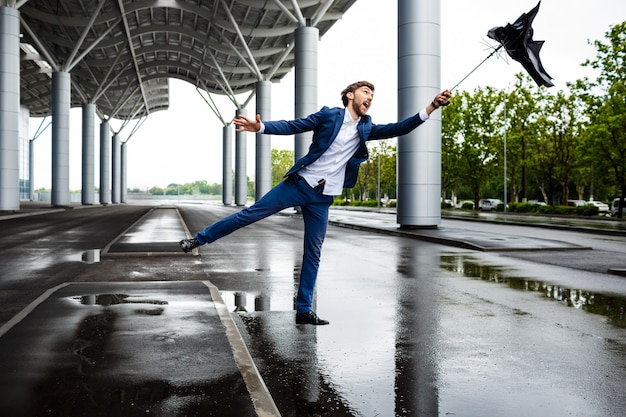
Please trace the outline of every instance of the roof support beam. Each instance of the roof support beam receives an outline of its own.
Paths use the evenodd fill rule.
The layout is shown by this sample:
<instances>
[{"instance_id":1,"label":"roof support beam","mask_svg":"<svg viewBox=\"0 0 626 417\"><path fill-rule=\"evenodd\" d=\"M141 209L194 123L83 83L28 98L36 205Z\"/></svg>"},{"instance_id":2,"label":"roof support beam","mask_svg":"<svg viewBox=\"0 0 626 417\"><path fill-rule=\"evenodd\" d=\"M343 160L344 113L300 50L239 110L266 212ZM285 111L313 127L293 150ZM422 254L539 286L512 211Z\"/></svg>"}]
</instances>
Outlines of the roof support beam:
<instances>
[{"instance_id":1,"label":"roof support beam","mask_svg":"<svg viewBox=\"0 0 626 417\"><path fill-rule=\"evenodd\" d=\"M120 95L120 101L116 105L112 110L111 115L110 113L109 118L116 118L118 113L131 98L134 98L136 92L143 86L139 83L131 92L127 94L123 101L121 100L124 96L124 94ZM126 89L125 93L129 91L131 84L129 84L127 89ZM146 106L146 113L148 113L147 104Z\"/></svg>"},{"instance_id":2,"label":"roof support beam","mask_svg":"<svg viewBox=\"0 0 626 417\"><path fill-rule=\"evenodd\" d=\"M90 52L104 39L108 36L108 35L115 27L118 22L115 22L104 32L87 48L78 56L74 62L69 65L70 70L86 56ZM107 0L102 0L105 1Z\"/></svg>"},{"instance_id":3,"label":"roof support beam","mask_svg":"<svg viewBox=\"0 0 626 417\"><path fill-rule=\"evenodd\" d=\"M20 19L21 27L24 28L29 35L35 43L40 54L42 54L50 66L51 66L54 72L59 71L59 63L54 59L40 40L39 38L32 30L24 19L20 13Z\"/></svg>"},{"instance_id":4,"label":"roof support beam","mask_svg":"<svg viewBox=\"0 0 626 417\"><path fill-rule=\"evenodd\" d=\"M146 114L150 113L147 99L143 85L140 70L137 62L137 58L134 51L130 29L126 16L124 8L123 0L118 0L118 4L120 11L129 47L129 51L132 57L132 61L135 69L139 89L141 89L141 93L144 105L146 110ZM116 110L114 113L118 111Z\"/></svg>"},{"instance_id":5,"label":"roof support beam","mask_svg":"<svg viewBox=\"0 0 626 417\"><path fill-rule=\"evenodd\" d=\"M312 19L312 26L316 26L321 20L336 0L326 0L326 2L322 2L322 3L315 13Z\"/></svg>"},{"instance_id":6,"label":"roof support beam","mask_svg":"<svg viewBox=\"0 0 626 417\"><path fill-rule=\"evenodd\" d=\"M306 26L306 21L302 13L297 0L291 0L292 5L297 16L300 26Z\"/></svg>"},{"instance_id":7,"label":"roof support beam","mask_svg":"<svg viewBox=\"0 0 626 417\"><path fill-rule=\"evenodd\" d=\"M200 84L204 89L208 97L208 98L204 96L203 92L204 91L197 87L196 90L198 93L209 107L212 112L216 115L223 125L223 126L227 126L228 124L224 119L221 114L216 104L211 95L208 91L206 85L203 81L200 81Z\"/></svg>"},{"instance_id":8,"label":"roof support beam","mask_svg":"<svg viewBox=\"0 0 626 417\"><path fill-rule=\"evenodd\" d=\"M288 45L269 71L267 72L266 76L266 80L270 80L281 66L289 54L290 54L294 47L294 43L290 43L292 44Z\"/></svg>"},{"instance_id":9,"label":"roof support beam","mask_svg":"<svg viewBox=\"0 0 626 417\"><path fill-rule=\"evenodd\" d=\"M66 61L66 67L65 71L70 72L73 67L80 61L80 57L76 62L73 62L74 58L78 52L84 41L87 35L92 28L95 21L100 11L106 0L100 0L90 19L88 23L84 28L79 39L77 41L70 55Z\"/></svg>"},{"instance_id":10,"label":"roof support beam","mask_svg":"<svg viewBox=\"0 0 626 417\"><path fill-rule=\"evenodd\" d=\"M253 74L254 72L259 80L263 79L262 78L262 74L257 65L253 55L249 48L245 39L239 28L239 26L233 16L230 10L227 6L224 0L219 0L222 6L227 14L240 41L248 56L254 69Z\"/></svg>"},{"instance_id":11,"label":"roof support beam","mask_svg":"<svg viewBox=\"0 0 626 417\"><path fill-rule=\"evenodd\" d=\"M115 69L119 61L123 55L122 51L119 52L115 60L109 69L103 80L100 83L99 90L93 95L95 96L91 99L95 102L101 95L105 93L110 86L121 76L128 67L132 66L132 64L129 60L126 64L122 69L118 70L116 75L112 78L110 82L107 83L108 78Z\"/></svg>"},{"instance_id":12,"label":"roof support beam","mask_svg":"<svg viewBox=\"0 0 626 417\"><path fill-rule=\"evenodd\" d=\"M291 20L295 23L300 23L299 19L291 13L291 11L279 0L272 0L275 5Z\"/></svg>"},{"instance_id":13,"label":"roof support beam","mask_svg":"<svg viewBox=\"0 0 626 417\"><path fill-rule=\"evenodd\" d=\"M255 74L256 78L260 76L260 71L259 69L252 66L248 61L239 51L228 39L224 38L223 37L223 41L227 44L228 44L231 49L242 61L245 64L252 74ZM254 59L253 62L255 62Z\"/></svg>"},{"instance_id":14,"label":"roof support beam","mask_svg":"<svg viewBox=\"0 0 626 417\"><path fill-rule=\"evenodd\" d=\"M225 89L223 84L221 87L224 91L228 93L228 96L231 100L236 105L235 99L235 95L230 86L227 79L215 57L211 52L210 55L226 87ZM215 83L219 83L218 79ZM205 86L205 90L209 91L207 90Z\"/></svg>"}]
</instances>

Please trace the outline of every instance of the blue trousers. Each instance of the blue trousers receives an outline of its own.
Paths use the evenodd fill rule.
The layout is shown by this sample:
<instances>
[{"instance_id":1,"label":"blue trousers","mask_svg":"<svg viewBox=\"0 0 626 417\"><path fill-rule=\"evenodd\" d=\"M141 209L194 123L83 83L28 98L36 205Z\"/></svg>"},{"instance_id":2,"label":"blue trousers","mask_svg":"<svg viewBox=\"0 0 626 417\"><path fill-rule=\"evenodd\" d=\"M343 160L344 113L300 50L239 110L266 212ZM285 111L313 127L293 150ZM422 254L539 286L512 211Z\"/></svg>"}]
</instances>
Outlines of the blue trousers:
<instances>
[{"instance_id":1,"label":"blue trousers","mask_svg":"<svg viewBox=\"0 0 626 417\"><path fill-rule=\"evenodd\" d=\"M334 200L333 196L322 195L321 190L310 187L306 181L296 175L289 177L271 190L253 205L222 219L194 235L200 244L211 243L239 229L269 216L287 208L297 206L301 207L305 228L303 257L296 303L296 309L298 313L311 312L314 289L318 271L322 245L327 231L329 207Z\"/></svg>"}]
</instances>

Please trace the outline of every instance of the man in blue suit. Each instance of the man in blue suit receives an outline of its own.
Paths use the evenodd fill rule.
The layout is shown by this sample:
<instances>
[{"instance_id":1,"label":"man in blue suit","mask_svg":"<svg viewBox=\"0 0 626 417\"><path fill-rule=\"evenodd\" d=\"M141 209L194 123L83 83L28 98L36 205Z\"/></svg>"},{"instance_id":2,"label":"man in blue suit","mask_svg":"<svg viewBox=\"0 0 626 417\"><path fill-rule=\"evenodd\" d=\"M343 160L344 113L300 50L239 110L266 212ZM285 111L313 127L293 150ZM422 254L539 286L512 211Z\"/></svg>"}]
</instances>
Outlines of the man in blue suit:
<instances>
[{"instance_id":1,"label":"man in blue suit","mask_svg":"<svg viewBox=\"0 0 626 417\"><path fill-rule=\"evenodd\" d=\"M407 134L425 121L434 110L447 103L452 94L447 89L438 94L426 108L413 116L399 122L381 125L373 124L367 113L374 97L374 86L365 80L348 85L341 93L344 108L325 108L305 118L288 121L262 121L259 114L254 120L241 115L234 120L238 132L244 131L280 135L291 135L308 131L314 131L312 143L307 154L298 160L285 175L285 180L271 190L253 205L222 219L196 234L194 238L181 240L180 245L185 253L205 243L211 243L245 226L290 207L300 206L305 224L303 258L296 302L296 324L326 325L329 321L320 319L311 308L323 241L327 230L329 207L334 202L334 196L341 194L343 188L352 188L356 183L360 164L368 159L366 140L391 138Z\"/></svg>"}]
</instances>

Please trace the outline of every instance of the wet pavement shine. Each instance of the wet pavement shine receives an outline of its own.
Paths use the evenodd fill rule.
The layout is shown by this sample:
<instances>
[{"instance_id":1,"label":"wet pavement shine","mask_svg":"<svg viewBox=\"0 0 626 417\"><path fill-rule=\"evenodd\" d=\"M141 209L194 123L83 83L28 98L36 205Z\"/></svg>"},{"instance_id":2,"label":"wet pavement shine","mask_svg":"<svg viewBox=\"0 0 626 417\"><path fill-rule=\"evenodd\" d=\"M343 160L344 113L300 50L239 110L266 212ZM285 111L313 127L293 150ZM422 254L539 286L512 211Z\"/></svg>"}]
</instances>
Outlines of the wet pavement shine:
<instances>
[{"instance_id":1,"label":"wet pavement shine","mask_svg":"<svg viewBox=\"0 0 626 417\"><path fill-rule=\"evenodd\" d=\"M117 283L77 283L61 286L28 314L13 331L8 331L0 340L0 383L3 393L1 402L4 415L82 415L105 416L146 415L251 415L254 410L242 376L237 367L214 303L205 284L194 282ZM198 351L211 352L211 361L197 355Z\"/></svg>"},{"instance_id":2,"label":"wet pavement shine","mask_svg":"<svg viewBox=\"0 0 626 417\"><path fill-rule=\"evenodd\" d=\"M626 268L626 234L603 234L566 230L443 219L437 230L399 230L392 213L332 210L317 284L314 309L330 326L295 325L294 301L302 254L302 220L288 210L181 257L176 241L241 208L210 204L181 203L176 206L123 205L70 210L24 210L0 220L0 415L34 415L285 416L581 416L616 417L626 415L626 278L609 272Z\"/></svg>"}]
</instances>

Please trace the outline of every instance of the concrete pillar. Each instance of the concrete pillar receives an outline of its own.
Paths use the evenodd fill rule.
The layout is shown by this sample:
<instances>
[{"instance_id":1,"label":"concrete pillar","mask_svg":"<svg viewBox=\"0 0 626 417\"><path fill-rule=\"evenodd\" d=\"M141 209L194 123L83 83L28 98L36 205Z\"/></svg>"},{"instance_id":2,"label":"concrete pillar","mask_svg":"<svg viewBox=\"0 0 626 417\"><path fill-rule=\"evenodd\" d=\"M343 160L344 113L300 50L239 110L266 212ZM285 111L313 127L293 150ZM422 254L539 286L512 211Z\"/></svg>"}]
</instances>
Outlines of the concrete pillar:
<instances>
[{"instance_id":1,"label":"concrete pillar","mask_svg":"<svg viewBox=\"0 0 626 417\"><path fill-rule=\"evenodd\" d=\"M29 195L30 195L29 199L34 202L35 197L34 174L34 140L29 140Z\"/></svg>"},{"instance_id":2,"label":"concrete pillar","mask_svg":"<svg viewBox=\"0 0 626 417\"><path fill-rule=\"evenodd\" d=\"M222 200L224 205L232 205L232 134L233 130L231 125L223 126L223 161L222 168L223 166L222 183Z\"/></svg>"},{"instance_id":3,"label":"concrete pillar","mask_svg":"<svg viewBox=\"0 0 626 417\"><path fill-rule=\"evenodd\" d=\"M19 156L18 160L19 172L19 199L22 200L31 199L31 168L29 130L29 123L30 113L29 108L25 105L20 105L18 132L18 140Z\"/></svg>"},{"instance_id":4,"label":"concrete pillar","mask_svg":"<svg viewBox=\"0 0 626 417\"><path fill-rule=\"evenodd\" d=\"M120 179L120 188L121 194L120 203L127 203L127 193L128 195L127 186L127 143L123 142L121 145L121 156Z\"/></svg>"},{"instance_id":5,"label":"concrete pillar","mask_svg":"<svg viewBox=\"0 0 626 417\"><path fill-rule=\"evenodd\" d=\"M237 132L235 136L235 204L238 206L245 206L247 202L247 132ZM247 115L246 109L238 109L236 114Z\"/></svg>"},{"instance_id":6,"label":"concrete pillar","mask_svg":"<svg viewBox=\"0 0 626 417\"><path fill-rule=\"evenodd\" d=\"M424 108L440 90L440 54L441 50L440 35L440 0L419 1L411 0L398 0L398 118L403 119L412 115ZM397 221L402 227L437 227L441 220L440 196L441 188L441 111L435 111L428 122L407 135L398 138L397 157L398 186Z\"/></svg>"},{"instance_id":7,"label":"concrete pillar","mask_svg":"<svg viewBox=\"0 0 626 417\"><path fill-rule=\"evenodd\" d=\"M295 33L295 111L294 113L296 118L304 118L320 109L317 108L317 68L318 48L319 30L314 27L307 26L298 28ZM312 141L313 132L307 132L295 135L295 159L297 160L306 154Z\"/></svg>"},{"instance_id":8,"label":"concrete pillar","mask_svg":"<svg viewBox=\"0 0 626 417\"><path fill-rule=\"evenodd\" d=\"M20 73L19 36L20 30L19 13L16 9L2 6L0 10L0 210L19 210L19 131L20 93Z\"/></svg>"},{"instance_id":9,"label":"concrete pillar","mask_svg":"<svg viewBox=\"0 0 626 417\"><path fill-rule=\"evenodd\" d=\"M121 172L120 141L119 134L115 133L112 138L111 163L112 170L112 174L111 189L112 187L111 197L112 203L120 203L121 193L120 188L121 184L121 180L120 176Z\"/></svg>"},{"instance_id":10,"label":"concrete pillar","mask_svg":"<svg viewBox=\"0 0 626 417\"><path fill-rule=\"evenodd\" d=\"M52 75L52 103L51 107L52 119L52 182L51 203L55 206L60 206L69 205L70 201L69 178L69 157L71 88L71 77L69 73L65 72L54 72Z\"/></svg>"},{"instance_id":11,"label":"concrete pillar","mask_svg":"<svg viewBox=\"0 0 626 417\"><path fill-rule=\"evenodd\" d=\"M100 190L99 195L101 204L109 204L111 201L110 178L110 127L108 121L103 121L100 126Z\"/></svg>"},{"instance_id":12,"label":"concrete pillar","mask_svg":"<svg viewBox=\"0 0 626 417\"><path fill-rule=\"evenodd\" d=\"M272 185L271 168L272 170L271 157L271 136L264 134L256 134L256 153L255 176L255 199L258 201L271 189ZM268 81L260 81L256 83L256 112L261 115L261 120L271 120L271 83Z\"/></svg>"},{"instance_id":13,"label":"concrete pillar","mask_svg":"<svg viewBox=\"0 0 626 417\"><path fill-rule=\"evenodd\" d=\"M82 182L81 201L83 205L92 205L95 201L95 191L94 193L95 178L95 104L89 103L84 103L82 107Z\"/></svg>"}]
</instances>

